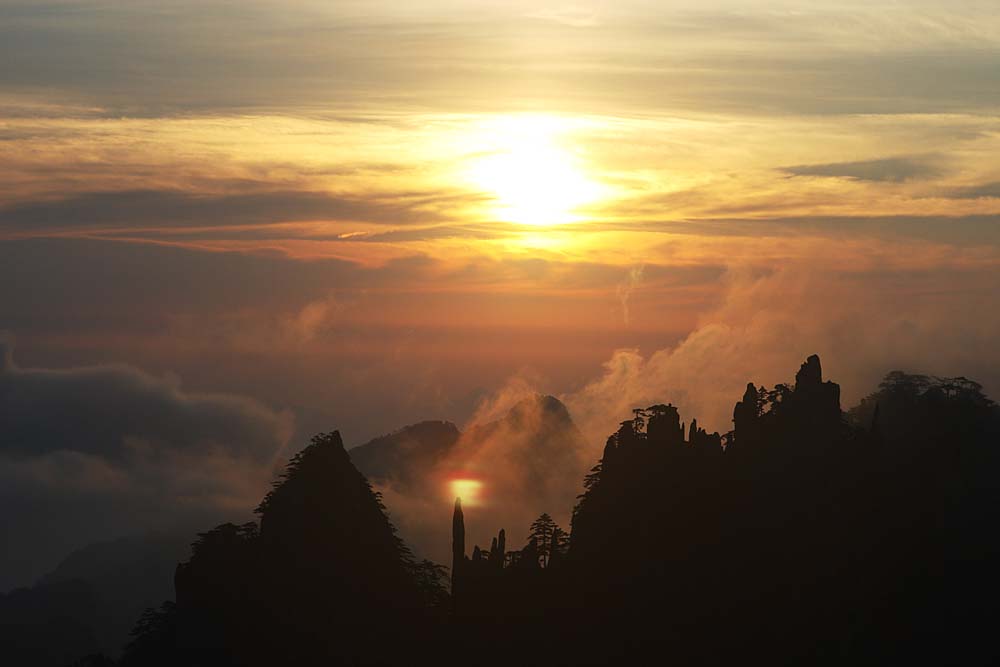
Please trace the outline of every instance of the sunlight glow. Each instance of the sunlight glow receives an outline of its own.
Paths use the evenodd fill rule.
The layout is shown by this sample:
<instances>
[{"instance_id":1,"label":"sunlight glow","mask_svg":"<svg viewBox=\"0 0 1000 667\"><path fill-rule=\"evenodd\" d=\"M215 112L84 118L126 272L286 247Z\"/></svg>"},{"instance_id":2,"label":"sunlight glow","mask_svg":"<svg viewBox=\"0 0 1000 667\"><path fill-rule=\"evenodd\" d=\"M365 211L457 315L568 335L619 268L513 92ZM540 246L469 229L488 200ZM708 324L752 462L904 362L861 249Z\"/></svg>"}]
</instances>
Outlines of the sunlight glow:
<instances>
[{"instance_id":1,"label":"sunlight glow","mask_svg":"<svg viewBox=\"0 0 1000 667\"><path fill-rule=\"evenodd\" d=\"M464 506L474 506L479 504L481 500L481 494L483 483L479 480L464 478L459 478L450 480L450 495L452 498L457 497L461 498Z\"/></svg>"},{"instance_id":2,"label":"sunlight glow","mask_svg":"<svg viewBox=\"0 0 1000 667\"><path fill-rule=\"evenodd\" d=\"M479 129L480 138L477 142L485 145L485 149L477 153L465 173L474 186L491 194L494 204L489 213L506 222L539 226L562 224L579 220L578 209L602 197L602 187L587 176L578 155L568 147L564 135L571 126L570 122L560 118L528 115L495 119Z\"/></svg>"}]
</instances>

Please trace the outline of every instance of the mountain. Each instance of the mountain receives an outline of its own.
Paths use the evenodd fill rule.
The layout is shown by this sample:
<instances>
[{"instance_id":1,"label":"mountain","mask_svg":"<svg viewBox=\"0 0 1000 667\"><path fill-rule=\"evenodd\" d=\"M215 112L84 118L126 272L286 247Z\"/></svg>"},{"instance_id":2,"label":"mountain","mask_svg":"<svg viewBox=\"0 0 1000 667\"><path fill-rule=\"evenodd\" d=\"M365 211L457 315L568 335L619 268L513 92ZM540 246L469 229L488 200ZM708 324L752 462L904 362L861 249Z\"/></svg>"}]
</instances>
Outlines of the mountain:
<instances>
[{"instance_id":1,"label":"mountain","mask_svg":"<svg viewBox=\"0 0 1000 667\"><path fill-rule=\"evenodd\" d=\"M165 600L173 599L173 577L176 563L190 554L191 537L185 534L154 534L141 536L132 536L91 545L77 551L66 558L50 573L41 578L38 585L45 587L61 582L83 581L94 591L97 608L92 620L95 634L103 651L110 655L117 655L127 642L136 620L146 608L155 607Z\"/></svg>"},{"instance_id":2,"label":"mountain","mask_svg":"<svg viewBox=\"0 0 1000 667\"><path fill-rule=\"evenodd\" d=\"M453 423L444 421L424 421L374 439L348 451L353 464L374 483L394 482L407 487L420 481L420 477L447 457L457 443L461 433Z\"/></svg>"},{"instance_id":3,"label":"mountain","mask_svg":"<svg viewBox=\"0 0 1000 667\"><path fill-rule=\"evenodd\" d=\"M31 665L41 667L63 667L79 657L100 652L101 647L92 625L99 608L93 588L83 581L75 580L30 588L16 589L0 596L0 659L6 665Z\"/></svg>"},{"instance_id":4,"label":"mountain","mask_svg":"<svg viewBox=\"0 0 1000 667\"><path fill-rule=\"evenodd\" d=\"M765 661L777 664L996 664L1000 654L993 637L995 599L1000 595L1000 537L995 530L1000 513L1000 410L973 380L890 373L875 392L845 414L840 407L840 386L824 378L818 355L803 362L793 384L767 388L750 383L733 408L734 430L708 434L693 420L686 431L676 406L659 404L639 409L609 437L601 459L585 480L585 490L574 509L568 553L546 563L538 554L544 543L532 538L522 550L504 553L505 531L467 553L467 516L458 502L453 513L453 603L462 651L491 646L478 664L549 664L610 665L658 661L705 665Z\"/></svg>"},{"instance_id":5,"label":"mountain","mask_svg":"<svg viewBox=\"0 0 1000 667\"><path fill-rule=\"evenodd\" d=\"M23 663L16 660L11 664L65 665L72 659L85 654L98 653L118 655L129 639L129 634L143 611L173 597L173 577L176 563L190 552L190 539L187 535L154 534L128 537L89 545L69 555L51 572L45 575L31 588L20 589L0 598L0 626L7 635L0 643L26 659Z\"/></svg>"},{"instance_id":6,"label":"mountain","mask_svg":"<svg viewBox=\"0 0 1000 667\"><path fill-rule=\"evenodd\" d=\"M498 419L474 424L462 432L448 422L426 422L410 426L349 451L353 461L386 496L387 503L400 530L418 552L440 562L449 562L448 531L440 519L464 491L457 491L453 480L475 480L477 497L465 497L466 506L483 521L477 525L496 525L508 528L513 541L525 538L532 519L547 511L565 526L569 519L569 509L580 490L580 482L592 462L588 461L589 449L565 405L552 396L534 395L516 403ZM487 537L473 532L471 539Z\"/></svg>"},{"instance_id":7,"label":"mountain","mask_svg":"<svg viewBox=\"0 0 1000 667\"><path fill-rule=\"evenodd\" d=\"M503 469L517 469L517 476L529 482L532 489L544 488L553 469L575 472L578 462L578 455L584 448L583 436L575 425L566 406L553 396L536 395L518 402L501 419L473 425L463 433L451 422L427 421L412 425L349 450L351 459L361 472L377 485L388 484L407 490L437 483L439 476L464 472L488 477L491 471L488 459L503 457Z\"/></svg>"},{"instance_id":8,"label":"mountain","mask_svg":"<svg viewBox=\"0 0 1000 667\"><path fill-rule=\"evenodd\" d=\"M144 665L159 660L168 664L257 665L292 664L398 664L402 653L416 646L430 610L427 603L428 567L415 563L389 521L378 495L351 462L337 432L316 436L310 445L292 459L283 476L257 508L261 523L225 524L200 535L189 560L176 567L176 604L146 618L150 637L141 636L122 664Z\"/></svg>"},{"instance_id":9,"label":"mountain","mask_svg":"<svg viewBox=\"0 0 1000 667\"><path fill-rule=\"evenodd\" d=\"M577 485L588 464L583 457L587 449L583 435L576 426L566 406L553 396L537 395L518 402L499 420L473 426L464 433L458 447L459 459L468 461L465 466L483 469L488 475L491 470L500 470L511 473L505 476L507 489L517 493L519 497L542 503L550 502L560 507L571 501L572 496L564 496L567 489L562 479L569 475L573 480L571 492L575 495ZM535 514L548 509L552 509L553 505L546 505Z\"/></svg>"},{"instance_id":10,"label":"mountain","mask_svg":"<svg viewBox=\"0 0 1000 667\"><path fill-rule=\"evenodd\" d=\"M677 406L658 404L638 409L608 439L599 463L577 477L579 434L564 406L552 397L534 397L515 406L500 420L474 426L447 444L457 430L439 421L381 439L368 455L407 470L384 466L386 478L411 489L396 501L434 508L421 518L451 528L451 596L443 590L444 568L415 560L390 521L380 495L352 462L337 432L319 435L297 455L257 509L260 523L224 524L200 535L175 577L177 602L143 615L120 667L184 665L607 665L664 662L704 665L766 660L778 664L997 664L994 605L1000 593L1000 537L994 529L1000 514L1000 410L973 380L890 373L876 391L845 414L838 384L824 379L820 358L813 355L802 364L793 383L768 388L750 383L733 407L733 431L709 434L692 419L684 429ZM58 604L25 605L22 591L0 598L0 630L14 664L50 664L98 645L85 620L96 611L92 591L71 579L37 587ZM530 538L514 535L535 503L553 503L582 478L584 490L573 510L569 544L547 512L531 523ZM488 497L450 503L452 522L428 494L455 472L482 480ZM65 573L94 570L90 555L68 561Z\"/></svg>"},{"instance_id":11,"label":"mountain","mask_svg":"<svg viewBox=\"0 0 1000 667\"><path fill-rule=\"evenodd\" d=\"M679 415L670 405L642 410L609 438L603 457L573 515L569 605L583 629L609 640L592 642L587 653L596 661L619 661L622 636L641 637L648 648L659 635L674 661L718 663L759 655L783 664L987 664L998 658L989 621L1000 584L995 567L1000 560L1000 539L994 529L1000 516L1000 410L970 380L889 374L881 387L847 415L840 410L840 386L823 379L820 359L813 355L801 366L793 386L760 387L750 384L734 408L734 431L718 438L684 438L673 429Z\"/></svg>"}]
</instances>

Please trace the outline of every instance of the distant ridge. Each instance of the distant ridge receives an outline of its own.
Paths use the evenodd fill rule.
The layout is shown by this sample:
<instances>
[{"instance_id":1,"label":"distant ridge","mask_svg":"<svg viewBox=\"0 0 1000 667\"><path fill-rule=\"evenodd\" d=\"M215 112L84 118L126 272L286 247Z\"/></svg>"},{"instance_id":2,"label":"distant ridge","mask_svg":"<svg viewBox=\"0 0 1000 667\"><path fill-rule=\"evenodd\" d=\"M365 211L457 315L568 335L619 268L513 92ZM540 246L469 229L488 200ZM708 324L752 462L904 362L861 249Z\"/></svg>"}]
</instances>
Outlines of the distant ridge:
<instances>
[{"instance_id":1,"label":"distant ridge","mask_svg":"<svg viewBox=\"0 0 1000 667\"><path fill-rule=\"evenodd\" d=\"M360 446L353 448L348 452L353 463L372 481L377 483L391 480L408 485L414 482L414 477L438 463L449 454L457 443L461 433L455 424L445 421L423 421L399 429L389 434L375 438Z\"/></svg>"},{"instance_id":2,"label":"distant ridge","mask_svg":"<svg viewBox=\"0 0 1000 667\"><path fill-rule=\"evenodd\" d=\"M421 483L430 475L437 465L449 459L460 462L475 453L477 445L501 433L517 434L531 440L531 445L555 453L563 451L571 455L581 446L583 438L565 405L554 396L538 394L514 404L504 416L496 420L471 426L462 433L454 423L443 421L425 421L404 427L349 450L351 461L375 484L390 482L408 487Z\"/></svg>"}]
</instances>

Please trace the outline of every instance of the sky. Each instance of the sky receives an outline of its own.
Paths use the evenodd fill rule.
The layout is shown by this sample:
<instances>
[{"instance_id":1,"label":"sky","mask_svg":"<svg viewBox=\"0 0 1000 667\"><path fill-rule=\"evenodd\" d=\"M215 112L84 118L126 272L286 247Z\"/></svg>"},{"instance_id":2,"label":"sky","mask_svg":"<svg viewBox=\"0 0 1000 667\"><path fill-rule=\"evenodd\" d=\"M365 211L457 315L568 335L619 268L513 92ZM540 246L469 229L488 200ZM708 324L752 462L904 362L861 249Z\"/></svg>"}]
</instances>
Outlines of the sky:
<instances>
[{"instance_id":1,"label":"sky","mask_svg":"<svg viewBox=\"0 0 1000 667\"><path fill-rule=\"evenodd\" d=\"M976 378L996 398L1000 389L1000 15L991 1L743 2L728 1L472 2L0 0L0 499L5 503L0 589L31 582L73 548L95 540L248 514L288 455L318 432L339 429L349 447L425 418L468 424L487 406L539 391L563 399L598 457L605 437L635 406L671 401L710 430L729 431L732 405L748 382L788 382L806 355L820 353L827 377L842 383L845 408L869 392L890 369Z\"/></svg>"}]
</instances>

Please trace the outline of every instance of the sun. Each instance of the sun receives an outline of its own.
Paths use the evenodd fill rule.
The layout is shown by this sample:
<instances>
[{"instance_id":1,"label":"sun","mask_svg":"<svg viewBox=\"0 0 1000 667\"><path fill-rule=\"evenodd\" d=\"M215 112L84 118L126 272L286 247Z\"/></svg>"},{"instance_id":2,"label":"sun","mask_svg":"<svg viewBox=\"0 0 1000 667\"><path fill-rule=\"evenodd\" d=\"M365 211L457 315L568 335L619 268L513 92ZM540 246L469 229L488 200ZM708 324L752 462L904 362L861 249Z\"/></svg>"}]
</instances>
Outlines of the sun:
<instances>
[{"instance_id":1,"label":"sun","mask_svg":"<svg viewBox=\"0 0 1000 667\"><path fill-rule=\"evenodd\" d=\"M601 186L588 177L579 156L564 136L573 125L558 118L532 116L498 118L479 128L479 143L485 144L484 149L477 152L467 169L467 177L477 189L487 192L491 200L489 212L499 220L523 225L546 226L579 221L579 208L602 197Z\"/></svg>"}]
</instances>

